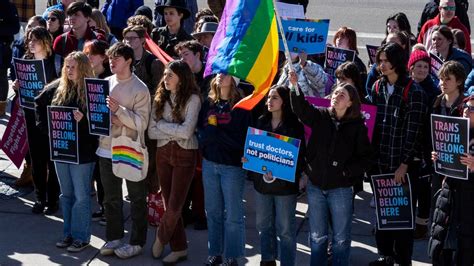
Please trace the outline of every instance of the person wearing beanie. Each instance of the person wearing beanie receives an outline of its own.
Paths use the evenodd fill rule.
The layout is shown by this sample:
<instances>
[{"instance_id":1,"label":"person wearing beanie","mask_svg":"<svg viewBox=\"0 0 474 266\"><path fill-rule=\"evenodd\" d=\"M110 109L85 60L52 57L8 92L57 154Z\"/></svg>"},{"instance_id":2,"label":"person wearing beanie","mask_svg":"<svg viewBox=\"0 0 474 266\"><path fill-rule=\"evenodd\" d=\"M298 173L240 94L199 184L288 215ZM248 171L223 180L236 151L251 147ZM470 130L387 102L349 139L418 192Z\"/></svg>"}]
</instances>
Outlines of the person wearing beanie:
<instances>
[{"instance_id":1,"label":"person wearing beanie","mask_svg":"<svg viewBox=\"0 0 474 266\"><path fill-rule=\"evenodd\" d=\"M415 82L419 84L427 96L428 100L428 110L427 115L423 118L422 129L423 136L421 142L421 146L422 154L421 158L422 162L420 178L415 179L417 190L415 190L414 201L418 201L417 207L416 225L414 235L414 239L421 239L427 237L428 227L428 223L430 215L431 199L431 178L433 174L432 167L432 162L430 159L431 146L430 123L430 115L432 112L433 103L440 92L436 84L430 74L430 55L425 51L423 45L421 47L412 51L408 63L408 68L410 76Z\"/></svg>"},{"instance_id":2,"label":"person wearing beanie","mask_svg":"<svg viewBox=\"0 0 474 266\"><path fill-rule=\"evenodd\" d=\"M141 6L135 11L134 15L143 15L147 17L150 21L153 21L153 13L151 9L147 6Z\"/></svg>"}]
</instances>

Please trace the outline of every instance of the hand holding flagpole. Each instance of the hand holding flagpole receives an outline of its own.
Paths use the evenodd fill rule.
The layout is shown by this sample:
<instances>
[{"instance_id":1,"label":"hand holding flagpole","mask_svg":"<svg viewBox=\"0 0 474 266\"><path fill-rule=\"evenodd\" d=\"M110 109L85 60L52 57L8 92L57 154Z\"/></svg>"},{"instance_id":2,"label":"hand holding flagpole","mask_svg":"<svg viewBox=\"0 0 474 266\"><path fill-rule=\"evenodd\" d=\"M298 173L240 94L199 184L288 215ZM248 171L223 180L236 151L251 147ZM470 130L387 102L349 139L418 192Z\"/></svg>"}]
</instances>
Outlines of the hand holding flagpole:
<instances>
[{"instance_id":1,"label":"hand holding flagpole","mask_svg":"<svg viewBox=\"0 0 474 266\"><path fill-rule=\"evenodd\" d=\"M288 46L281 20L278 10L276 2L276 0L273 0L274 6L275 15L282 39L283 44L284 46L284 50L285 56L289 66L290 73L288 74L290 81L290 75L294 75L293 74L289 74L291 73L295 73L294 69L291 63L291 57ZM290 82L290 89L294 89L298 97L300 93L298 89L297 83L293 84L294 83Z\"/></svg>"}]
</instances>

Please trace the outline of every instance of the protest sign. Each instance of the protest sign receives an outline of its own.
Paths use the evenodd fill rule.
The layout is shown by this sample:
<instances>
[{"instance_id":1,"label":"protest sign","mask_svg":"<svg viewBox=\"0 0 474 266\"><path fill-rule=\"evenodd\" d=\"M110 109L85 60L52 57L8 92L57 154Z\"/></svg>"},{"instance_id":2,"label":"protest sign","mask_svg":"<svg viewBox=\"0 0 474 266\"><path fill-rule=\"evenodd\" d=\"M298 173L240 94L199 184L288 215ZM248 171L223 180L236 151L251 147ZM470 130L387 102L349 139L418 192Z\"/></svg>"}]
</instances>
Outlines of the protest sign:
<instances>
[{"instance_id":1,"label":"protest sign","mask_svg":"<svg viewBox=\"0 0 474 266\"><path fill-rule=\"evenodd\" d=\"M377 107L373 105L363 104L361 106L361 112L365 119L365 125L367 126L368 130L368 135L370 142L372 139L373 132L374 130L375 122L377 111ZM307 101L316 107L326 107L326 108L330 106L330 99L311 97L305 97ZM305 126L305 135L308 139L311 133L311 129L309 127Z\"/></svg>"},{"instance_id":2,"label":"protest sign","mask_svg":"<svg viewBox=\"0 0 474 266\"><path fill-rule=\"evenodd\" d=\"M305 18L304 9L303 5L299 5L291 4L280 2L276 2L276 6L278 11L279 16L285 18L299 18L303 19Z\"/></svg>"},{"instance_id":3,"label":"protest sign","mask_svg":"<svg viewBox=\"0 0 474 266\"><path fill-rule=\"evenodd\" d=\"M376 53L379 46L371 45L366 45L366 48L368 53L370 64L374 64L376 61Z\"/></svg>"},{"instance_id":4,"label":"protest sign","mask_svg":"<svg viewBox=\"0 0 474 266\"><path fill-rule=\"evenodd\" d=\"M14 163L17 168L20 168L23 160L28 150L27 132L25 119L23 110L19 106L18 102L16 102L13 109L1 141L0 144L1 148L8 157Z\"/></svg>"},{"instance_id":5,"label":"protest sign","mask_svg":"<svg viewBox=\"0 0 474 266\"><path fill-rule=\"evenodd\" d=\"M295 182L295 176L298 159L298 154L301 141L297 139L249 127L247 133L246 141L244 149L244 156L247 160L247 162L243 163L243 168L255 172L263 174L271 170L273 177L291 182Z\"/></svg>"},{"instance_id":6,"label":"protest sign","mask_svg":"<svg viewBox=\"0 0 474 266\"><path fill-rule=\"evenodd\" d=\"M443 61L443 60L434 54L430 52L430 64L431 74L437 77L440 69L444 62Z\"/></svg>"},{"instance_id":7,"label":"protest sign","mask_svg":"<svg viewBox=\"0 0 474 266\"><path fill-rule=\"evenodd\" d=\"M34 99L44 87L46 83L46 76L44 70L44 64L43 60L29 60L25 59L13 58L14 62L14 67L17 79L19 83L20 106L30 109L34 109Z\"/></svg>"},{"instance_id":8,"label":"protest sign","mask_svg":"<svg viewBox=\"0 0 474 266\"><path fill-rule=\"evenodd\" d=\"M299 53L304 50L308 54L315 54L324 53L329 29L329 19L320 20L300 19L287 18L289 19L282 19L282 24L287 42L289 51L295 53ZM280 51L284 51L284 48L281 34L279 34L279 43Z\"/></svg>"},{"instance_id":9,"label":"protest sign","mask_svg":"<svg viewBox=\"0 0 474 266\"><path fill-rule=\"evenodd\" d=\"M50 157L52 161L79 164L78 147L78 123L74 118L73 111L78 110L78 108L59 106L48 106L48 123L50 147Z\"/></svg>"},{"instance_id":10,"label":"protest sign","mask_svg":"<svg viewBox=\"0 0 474 266\"><path fill-rule=\"evenodd\" d=\"M335 70L336 70L338 66L347 61L353 62L355 57L355 51L333 47L328 45L326 48L326 52L325 71L328 75L335 76Z\"/></svg>"},{"instance_id":11,"label":"protest sign","mask_svg":"<svg viewBox=\"0 0 474 266\"><path fill-rule=\"evenodd\" d=\"M408 173L405 177L405 183L397 183L394 179L394 174L384 174L380 175L375 175L371 176L373 187L376 206L377 228L379 230L410 230L414 229L414 219L412 201L411 185Z\"/></svg>"},{"instance_id":12,"label":"protest sign","mask_svg":"<svg viewBox=\"0 0 474 266\"><path fill-rule=\"evenodd\" d=\"M109 136L110 133L111 117L110 109L108 108L106 103L106 99L109 94L109 84L108 80L98 79L93 79L85 78L86 90L87 112L87 117L89 121L89 133L94 135Z\"/></svg>"},{"instance_id":13,"label":"protest sign","mask_svg":"<svg viewBox=\"0 0 474 266\"><path fill-rule=\"evenodd\" d=\"M439 174L454 178L466 180L468 179L468 168L460 162L460 156L469 152L469 119L465 118L445 116L432 114L431 117L431 131L433 148L438 154L438 158L435 163L435 171Z\"/></svg>"}]
</instances>

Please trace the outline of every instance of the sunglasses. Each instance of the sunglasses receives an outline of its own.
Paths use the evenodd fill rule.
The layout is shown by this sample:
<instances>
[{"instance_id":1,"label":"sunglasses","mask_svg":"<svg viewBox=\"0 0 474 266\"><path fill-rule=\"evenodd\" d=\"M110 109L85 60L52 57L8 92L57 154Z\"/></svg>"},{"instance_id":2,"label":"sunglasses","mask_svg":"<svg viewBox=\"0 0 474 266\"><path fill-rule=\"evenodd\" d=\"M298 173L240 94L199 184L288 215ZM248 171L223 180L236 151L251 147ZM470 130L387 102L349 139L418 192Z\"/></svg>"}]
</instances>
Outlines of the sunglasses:
<instances>
[{"instance_id":1,"label":"sunglasses","mask_svg":"<svg viewBox=\"0 0 474 266\"><path fill-rule=\"evenodd\" d=\"M47 19L49 22L49 20L53 22L54 22L58 19L55 17L48 17Z\"/></svg>"},{"instance_id":2,"label":"sunglasses","mask_svg":"<svg viewBox=\"0 0 474 266\"><path fill-rule=\"evenodd\" d=\"M463 106L464 109L466 109L471 113L473 113L474 111L474 106L468 105L466 102Z\"/></svg>"},{"instance_id":3,"label":"sunglasses","mask_svg":"<svg viewBox=\"0 0 474 266\"><path fill-rule=\"evenodd\" d=\"M444 9L446 11L455 11L456 10L456 6L443 6L442 9Z\"/></svg>"}]
</instances>

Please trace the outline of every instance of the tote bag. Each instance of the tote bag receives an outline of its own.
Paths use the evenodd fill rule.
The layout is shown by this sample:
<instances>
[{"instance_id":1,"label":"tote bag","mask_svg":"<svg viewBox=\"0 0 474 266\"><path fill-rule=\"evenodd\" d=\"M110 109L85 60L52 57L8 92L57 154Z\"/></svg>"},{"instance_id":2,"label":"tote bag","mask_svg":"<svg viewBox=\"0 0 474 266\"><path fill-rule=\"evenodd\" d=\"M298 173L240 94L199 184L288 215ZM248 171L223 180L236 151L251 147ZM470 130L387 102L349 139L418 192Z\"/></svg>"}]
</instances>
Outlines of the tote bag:
<instances>
[{"instance_id":1,"label":"tote bag","mask_svg":"<svg viewBox=\"0 0 474 266\"><path fill-rule=\"evenodd\" d=\"M135 141L126 135L126 129L123 125L121 134L119 137L113 138L111 143L112 149L112 169L114 174L119 177L130 181L137 182L141 181L146 178L149 160L147 149L145 145L142 145L140 133L137 134L137 140ZM136 119L137 128L141 128L141 121Z\"/></svg>"}]
</instances>

